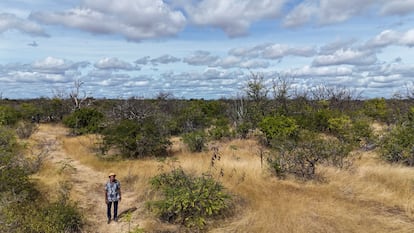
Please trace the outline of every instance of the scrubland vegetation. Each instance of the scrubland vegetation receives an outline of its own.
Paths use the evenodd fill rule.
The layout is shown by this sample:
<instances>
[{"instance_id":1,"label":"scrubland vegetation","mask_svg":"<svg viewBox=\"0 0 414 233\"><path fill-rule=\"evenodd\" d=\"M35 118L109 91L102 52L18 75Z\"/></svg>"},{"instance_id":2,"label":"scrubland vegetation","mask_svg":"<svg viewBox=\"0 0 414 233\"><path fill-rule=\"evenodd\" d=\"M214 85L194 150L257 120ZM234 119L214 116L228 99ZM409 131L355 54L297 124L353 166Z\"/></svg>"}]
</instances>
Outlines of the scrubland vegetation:
<instances>
[{"instance_id":1,"label":"scrubland vegetation","mask_svg":"<svg viewBox=\"0 0 414 233\"><path fill-rule=\"evenodd\" d=\"M0 189L1 195L0 230L6 232L96 232L100 217L92 215L93 210L82 205L96 190L96 200L102 196L96 183L105 182L98 177L102 173L116 171L129 198L122 205L139 208L120 220L128 224L128 228L116 228L116 232L414 232L414 103L409 95L403 98L361 100L347 89L322 87L315 88L306 93L299 93L289 86L287 80L274 80L273 88L267 89L261 76L253 73L241 98L214 100L192 100L178 99L164 93L153 99L134 98L123 100L95 99L72 94L67 98L20 100L0 100ZM80 185L89 188L84 195L70 191ZM80 166L96 173L94 177L86 177ZM62 156L63 160L53 160L52 153ZM53 146L59 143L59 153Z\"/></svg>"}]
</instances>

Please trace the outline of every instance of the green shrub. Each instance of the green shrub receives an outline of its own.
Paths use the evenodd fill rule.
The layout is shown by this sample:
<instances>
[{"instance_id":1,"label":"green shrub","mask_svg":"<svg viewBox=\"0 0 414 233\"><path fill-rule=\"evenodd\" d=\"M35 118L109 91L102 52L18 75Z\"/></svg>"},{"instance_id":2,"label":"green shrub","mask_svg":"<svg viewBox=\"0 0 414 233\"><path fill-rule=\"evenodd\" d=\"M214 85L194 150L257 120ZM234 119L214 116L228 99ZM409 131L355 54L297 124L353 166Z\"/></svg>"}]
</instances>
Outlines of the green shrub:
<instances>
[{"instance_id":1,"label":"green shrub","mask_svg":"<svg viewBox=\"0 0 414 233\"><path fill-rule=\"evenodd\" d=\"M328 119L328 125L329 131L337 137L344 141L349 141L351 140L351 136L352 122L349 116L345 115L343 115L339 117L335 117Z\"/></svg>"},{"instance_id":2,"label":"green shrub","mask_svg":"<svg viewBox=\"0 0 414 233\"><path fill-rule=\"evenodd\" d=\"M259 124L260 130L264 133L267 144L275 146L275 144L285 140L291 139L296 137L298 132L298 126L296 123L295 119L289 117L283 116L271 116L269 117L265 117Z\"/></svg>"},{"instance_id":3,"label":"green shrub","mask_svg":"<svg viewBox=\"0 0 414 233\"><path fill-rule=\"evenodd\" d=\"M5 207L2 212L4 224L0 228L1 232L20 232L43 233L56 233L60 232L77 233L82 232L83 218L76 205L64 202L59 202L49 203L44 200L41 201L37 200L32 201L26 201L15 203Z\"/></svg>"},{"instance_id":4,"label":"green shrub","mask_svg":"<svg viewBox=\"0 0 414 233\"><path fill-rule=\"evenodd\" d=\"M10 106L6 106L0 106L0 125L13 125L17 123L21 117L18 111L12 107Z\"/></svg>"},{"instance_id":5,"label":"green shrub","mask_svg":"<svg viewBox=\"0 0 414 233\"><path fill-rule=\"evenodd\" d=\"M162 123L158 122L156 117L148 117L140 121L132 120L124 120L108 127L103 132L103 141L102 150L105 152L112 148L118 149L122 154L122 156L129 158L138 158L148 156L162 156L166 154L168 148L171 144L168 138L169 136L168 131L162 125Z\"/></svg>"},{"instance_id":6,"label":"green shrub","mask_svg":"<svg viewBox=\"0 0 414 233\"><path fill-rule=\"evenodd\" d=\"M72 129L74 134L77 135L91 133L96 133L100 131L100 126L104 119L104 115L100 112L97 110L93 108L80 108L82 109L78 109L63 119L63 123L68 127Z\"/></svg>"},{"instance_id":7,"label":"green shrub","mask_svg":"<svg viewBox=\"0 0 414 233\"><path fill-rule=\"evenodd\" d=\"M21 115L21 118L27 121L34 120L37 118L35 117L39 118L41 114L42 113L40 108L35 106L34 104L28 103L22 103L19 107L19 111Z\"/></svg>"},{"instance_id":8,"label":"green shrub","mask_svg":"<svg viewBox=\"0 0 414 233\"><path fill-rule=\"evenodd\" d=\"M246 139L248 136L250 129L252 129L252 124L248 122L243 122L239 124L238 124L236 128L236 130L237 136L243 139Z\"/></svg>"},{"instance_id":9,"label":"green shrub","mask_svg":"<svg viewBox=\"0 0 414 233\"><path fill-rule=\"evenodd\" d=\"M229 138L231 137L231 133L228 120L224 118L220 118L222 119L217 119L215 123L209 130L209 135L211 139L216 140L220 140L224 138Z\"/></svg>"},{"instance_id":10,"label":"green shrub","mask_svg":"<svg viewBox=\"0 0 414 233\"><path fill-rule=\"evenodd\" d=\"M365 115L366 115L373 118L373 119L378 120L383 122L387 122L390 113L387 106L386 100L383 98L374 98L376 99L371 99L364 102L364 111Z\"/></svg>"},{"instance_id":11,"label":"green shrub","mask_svg":"<svg viewBox=\"0 0 414 233\"><path fill-rule=\"evenodd\" d=\"M369 144L374 143L377 139L373 132L373 130L371 126L371 122L369 118L367 117L362 116L358 116L353 120L352 129L351 127L352 137L351 141L356 142L362 144L361 146L362 146Z\"/></svg>"},{"instance_id":12,"label":"green shrub","mask_svg":"<svg viewBox=\"0 0 414 233\"><path fill-rule=\"evenodd\" d=\"M414 130L412 127L402 124L396 126L388 133L383 137L380 144L381 152L381 156L387 161L394 163L402 163L410 166L414 166L414 150L413 152L414 144Z\"/></svg>"},{"instance_id":13,"label":"green shrub","mask_svg":"<svg viewBox=\"0 0 414 233\"><path fill-rule=\"evenodd\" d=\"M204 150L205 148L207 140L207 137L204 131L197 131L189 133L183 135L183 142L187 145L191 152L200 152Z\"/></svg>"},{"instance_id":14,"label":"green shrub","mask_svg":"<svg viewBox=\"0 0 414 233\"><path fill-rule=\"evenodd\" d=\"M0 125L0 150L8 152L16 151L17 148L18 150L18 143L15 135L11 129Z\"/></svg>"},{"instance_id":15,"label":"green shrub","mask_svg":"<svg viewBox=\"0 0 414 233\"><path fill-rule=\"evenodd\" d=\"M289 174L292 174L298 178L307 180L315 178L316 169L319 164L327 164L342 168L351 149L349 145L334 138L326 138L309 131L301 131L297 141L285 141L283 145L278 146L274 152L268 158L268 163L272 172L277 176L282 178Z\"/></svg>"},{"instance_id":16,"label":"green shrub","mask_svg":"<svg viewBox=\"0 0 414 233\"><path fill-rule=\"evenodd\" d=\"M77 205L71 203L65 202L55 202L57 203L52 203L48 205L42 209L42 225L45 225L45 232L82 232L81 230L83 223L83 219L81 214L78 209Z\"/></svg>"},{"instance_id":17,"label":"green shrub","mask_svg":"<svg viewBox=\"0 0 414 233\"><path fill-rule=\"evenodd\" d=\"M414 166L414 106L407 112L407 116L401 122L397 124L388 132L383 136L380 142L380 149L381 157L387 161L394 163L400 163L405 164L410 166Z\"/></svg>"},{"instance_id":18,"label":"green shrub","mask_svg":"<svg viewBox=\"0 0 414 233\"><path fill-rule=\"evenodd\" d=\"M29 187L28 169L24 166L25 164L19 151L20 147L17 141L16 137L11 130L0 126L0 193L4 192L8 192L13 190L16 194L19 194Z\"/></svg>"},{"instance_id":19,"label":"green shrub","mask_svg":"<svg viewBox=\"0 0 414 233\"><path fill-rule=\"evenodd\" d=\"M191 132L195 130L201 130L205 128L210 125L211 121L211 120L203 111L202 105L203 101L190 101L186 106L179 110L174 120L176 121L176 128L175 130L177 134Z\"/></svg>"},{"instance_id":20,"label":"green shrub","mask_svg":"<svg viewBox=\"0 0 414 233\"><path fill-rule=\"evenodd\" d=\"M178 223L190 228L203 229L210 218L222 215L229 207L231 196L225 193L222 185L208 176L197 177L193 177L187 174L181 169L175 169L171 172L161 174L152 178L150 183L155 190L161 191L162 196L161 200L149 202L148 205L164 220L173 223Z\"/></svg>"},{"instance_id":21,"label":"green shrub","mask_svg":"<svg viewBox=\"0 0 414 233\"><path fill-rule=\"evenodd\" d=\"M21 149L14 134L10 129L0 126L0 194L1 198L0 213L0 232L14 232L18 233L22 232L39 233L72 232L81 232L82 222L82 217L76 207L76 205L71 204L66 201L61 201L54 203L49 203L35 187L29 178L30 169L28 166L29 162L21 154Z\"/></svg>"}]
</instances>

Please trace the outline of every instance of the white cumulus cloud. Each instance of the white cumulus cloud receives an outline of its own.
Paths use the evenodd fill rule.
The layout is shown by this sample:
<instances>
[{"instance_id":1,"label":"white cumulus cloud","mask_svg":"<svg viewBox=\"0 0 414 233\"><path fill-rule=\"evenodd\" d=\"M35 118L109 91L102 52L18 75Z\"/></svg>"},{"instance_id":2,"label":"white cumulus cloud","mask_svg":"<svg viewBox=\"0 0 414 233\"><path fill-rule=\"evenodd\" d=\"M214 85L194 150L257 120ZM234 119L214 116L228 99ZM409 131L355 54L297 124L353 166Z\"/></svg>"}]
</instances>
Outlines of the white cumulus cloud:
<instances>
[{"instance_id":1,"label":"white cumulus cloud","mask_svg":"<svg viewBox=\"0 0 414 233\"><path fill-rule=\"evenodd\" d=\"M89 65L89 62L74 62L67 60L50 56L43 59L34 61L31 65L31 67L34 71L38 71L42 73L53 73L58 74L64 73L70 70L77 70L80 68L85 67Z\"/></svg>"},{"instance_id":2,"label":"white cumulus cloud","mask_svg":"<svg viewBox=\"0 0 414 233\"><path fill-rule=\"evenodd\" d=\"M407 15L414 12L414 1L410 0L331 0L306 0L295 6L283 19L283 25L286 27L298 27L314 21L317 25L325 25L339 23L349 20L353 17L365 14L366 15L372 14L377 15Z\"/></svg>"},{"instance_id":3,"label":"white cumulus cloud","mask_svg":"<svg viewBox=\"0 0 414 233\"><path fill-rule=\"evenodd\" d=\"M335 53L328 55L320 55L315 58L312 63L313 66L321 66L344 65L357 65L355 66L364 65L370 65L374 64L377 60L377 58L375 54L369 52L349 49L343 50L345 49L339 49L341 50L337 50Z\"/></svg>"},{"instance_id":4,"label":"white cumulus cloud","mask_svg":"<svg viewBox=\"0 0 414 233\"><path fill-rule=\"evenodd\" d=\"M186 19L181 11L172 10L163 0L142 0L138 1L128 0L119 0L115 1L109 0L84 0L80 6L61 12L33 12L30 16L30 18L46 24L54 24L61 25L82 30L96 34L112 34L121 35L127 39L133 41L138 41L145 39L171 36L175 35L183 29L186 23Z\"/></svg>"},{"instance_id":5,"label":"white cumulus cloud","mask_svg":"<svg viewBox=\"0 0 414 233\"><path fill-rule=\"evenodd\" d=\"M199 1L193 1L193 5L186 2L182 4L188 15L192 23L197 25L218 27L224 31L229 36L233 37L245 35L251 24L259 20L276 18L280 16L284 4L286 0L225 0L203 0Z\"/></svg>"},{"instance_id":6,"label":"white cumulus cloud","mask_svg":"<svg viewBox=\"0 0 414 233\"><path fill-rule=\"evenodd\" d=\"M9 30L17 30L24 33L34 36L40 36L47 37L48 35L41 26L33 22L26 19L20 18L13 14L5 13L0 13L0 33L2 33Z\"/></svg>"},{"instance_id":7,"label":"white cumulus cloud","mask_svg":"<svg viewBox=\"0 0 414 233\"><path fill-rule=\"evenodd\" d=\"M95 63L94 66L99 69L108 70L133 70L134 68L135 67L131 64L125 61L119 60L121 59L110 57L112 58L105 57Z\"/></svg>"}]
</instances>

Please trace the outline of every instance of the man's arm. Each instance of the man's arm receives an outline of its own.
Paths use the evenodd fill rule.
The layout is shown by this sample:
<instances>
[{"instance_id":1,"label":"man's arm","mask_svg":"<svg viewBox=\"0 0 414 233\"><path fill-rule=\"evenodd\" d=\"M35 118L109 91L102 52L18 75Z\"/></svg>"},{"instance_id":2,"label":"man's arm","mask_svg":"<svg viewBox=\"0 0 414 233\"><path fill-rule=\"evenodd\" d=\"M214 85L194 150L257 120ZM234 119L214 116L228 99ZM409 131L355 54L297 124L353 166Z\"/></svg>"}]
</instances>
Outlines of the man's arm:
<instances>
[{"instance_id":1,"label":"man's arm","mask_svg":"<svg viewBox=\"0 0 414 233\"><path fill-rule=\"evenodd\" d=\"M107 191L106 189L104 193L105 193L105 203L108 204Z\"/></svg>"},{"instance_id":2,"label":"man's arm","mask_svg":"<svg viewBox=\"0 0 414 233\"><path fill-rule=\"evenodd\" d=\"M119 200L121 200L121 188L119 186L118 190L119 196Z\"/></svg>"}]
</instances>

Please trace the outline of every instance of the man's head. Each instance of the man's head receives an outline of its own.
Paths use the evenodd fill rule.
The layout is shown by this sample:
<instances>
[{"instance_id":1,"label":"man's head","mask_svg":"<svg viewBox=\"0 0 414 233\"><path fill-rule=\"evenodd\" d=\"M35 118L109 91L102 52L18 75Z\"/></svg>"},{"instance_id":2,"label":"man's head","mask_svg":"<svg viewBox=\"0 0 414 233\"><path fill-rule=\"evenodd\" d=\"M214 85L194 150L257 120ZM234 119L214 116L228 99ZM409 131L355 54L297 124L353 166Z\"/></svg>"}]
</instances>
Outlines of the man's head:
<instances>
[{"instance_id":1,"label":"man's head","mask_svg":"<svg viewBox=\"0 0 414 233\"><path fill-rule=\"evenodd\" d=\"M116 174L112 172L110 173L109 174L109 178L111 181L115 180Z\"/></svg>"}]
</instances>

